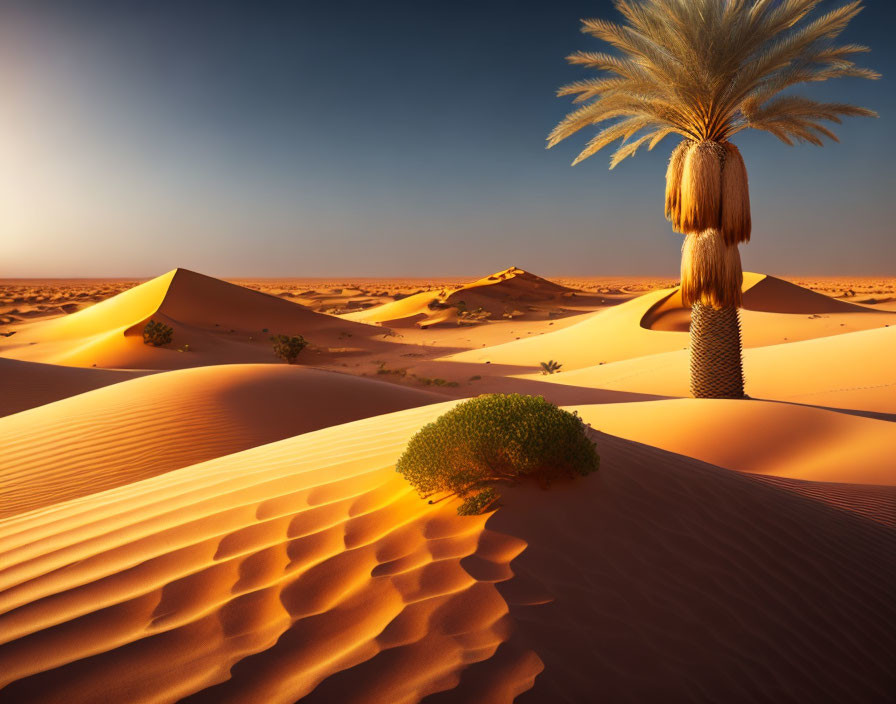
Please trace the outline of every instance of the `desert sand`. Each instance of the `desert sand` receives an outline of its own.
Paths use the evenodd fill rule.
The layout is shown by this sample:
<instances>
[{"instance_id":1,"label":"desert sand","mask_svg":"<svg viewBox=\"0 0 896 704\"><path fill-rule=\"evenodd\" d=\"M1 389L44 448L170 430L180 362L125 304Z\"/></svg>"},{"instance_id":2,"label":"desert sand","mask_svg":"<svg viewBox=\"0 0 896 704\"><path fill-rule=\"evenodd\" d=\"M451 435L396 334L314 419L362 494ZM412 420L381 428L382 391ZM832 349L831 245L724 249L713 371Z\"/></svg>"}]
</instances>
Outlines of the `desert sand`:
<instances>
[{"instance_id":1,"label":"desert sand","mask_svg":"<svg viewBox=\"0 0 896 704\"><path fill-rule=\"evenodd\" d=\"M585 701L884 702L896 691L892 657L896 649L896 462L896 280L745 275L742 320L748 401L688 399L687 315L673 281L643 278L546 278L512 267L470 280L289 279L224 281L180 268L148 281L5 281L0 322L0 439L0 702L581 702ZM598 473L544 490L528 485L506 490L498 510L474 518L456 516L457 499L429 505L393 469L413 433L461 400L485 392L536 393L579 413L590 426L602 460ZM275 358L268 336L300 333L311 343L293 366ZM150 318L173 327L173 343L159 348L143 345L141 329ZM541 361L561 362L559 373L542 374Z\"/></svg>"}]
</instances>

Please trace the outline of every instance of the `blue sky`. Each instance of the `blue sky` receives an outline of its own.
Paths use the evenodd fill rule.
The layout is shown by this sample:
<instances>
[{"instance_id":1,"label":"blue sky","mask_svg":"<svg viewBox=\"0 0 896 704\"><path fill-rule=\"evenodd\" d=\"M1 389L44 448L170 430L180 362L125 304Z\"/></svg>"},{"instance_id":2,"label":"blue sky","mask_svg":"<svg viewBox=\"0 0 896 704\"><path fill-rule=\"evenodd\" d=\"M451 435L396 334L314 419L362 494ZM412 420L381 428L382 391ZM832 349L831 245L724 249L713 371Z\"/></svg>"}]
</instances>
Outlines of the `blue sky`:
<instances>
[{"instance_id":1,"label":"blue sky","mask_svg":"<svg viewBox=\"0 0 896 704\"><path fill-rule=\"evenodd\" d=\"M179 265L219 276L477 276L515 264L543 275L676 275L680 241L662 217L663 177L673 138L608 172L609 151L571 168L586 133L547 152L543 138L570 106L553 95L557 87L587 74L563 61L574 49L601 49L598 41L579 33L579 17L616 17L610 2L280 2L7 0L0 5L0 84L6 103L0 117L5 156L0 162L0 276L152 276ZM843 80L811 86L812 97L860 103L881 113L878 120L851 119L837 129L841 144L787 147L765 133L743 133L736 138L750 171L754 240L741 249L746 269L782 274L896 275L896 137L894 133L896 50L890 36L896 6L885 0L870 0L841 39L873 47L862 63L885 74L881 81Z\"/></svg>"}]
</instances>

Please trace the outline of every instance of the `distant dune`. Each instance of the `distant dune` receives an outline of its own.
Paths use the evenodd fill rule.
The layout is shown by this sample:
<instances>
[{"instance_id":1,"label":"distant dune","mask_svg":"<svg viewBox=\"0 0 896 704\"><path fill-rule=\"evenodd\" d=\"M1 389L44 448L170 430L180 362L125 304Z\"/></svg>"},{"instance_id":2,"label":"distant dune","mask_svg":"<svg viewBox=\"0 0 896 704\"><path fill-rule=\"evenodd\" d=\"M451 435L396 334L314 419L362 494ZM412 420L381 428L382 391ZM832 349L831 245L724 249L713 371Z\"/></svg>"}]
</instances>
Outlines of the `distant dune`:
<instances>
[{"instance_id":1,"label":"distant dune","mask_svg":"<svg viewBox=\"0 0 896 704\"><path fill-rule=\"evenodd\" d=\"M465 362L486 362L526 367L538 367L539 362L553 359L561 361L567 370L593 364L596 360L604 363L668 350L681 349L687 345L687 334L659 334L640 326L639 322L652 307L671 294L667 289L643 294L636 298L599 312L584 315L581 321L557 331L526 339L515 340L481 350L471 350L446 357L448 361Z\"/></svg>"},{"instance_id":2,"label":"distant dune","mask_svg":"<svg viewBox=\"0 0 896 704\"><path fill-rule=\"evenodd\" d=\"M460 321L472 324L492 319L544 319L585 306L594 307L601 305L608 297L584 292L554 283L522 269L512 267L468 284L439 291L426 291L386 304L341 316L349 320L395 326L427 326L456 324Z\"/></svg>"},{"instance_id":3,"label":"distant dune","mask_svg":"<svg viewBox=\"0 0 896 704\"><path fill-rule=\"evenodd\" d=\"M456 362L486 362L532 368L549 359L559 360L569 370L687 348L688 342L689 311L681 306L680 294L677 288L649 292L608 309L585 315L580 322L552 333L509 342L482 350L470 350L445 358ZM896 325L896 314L841 302L774 278L759 274L744 273L744 307L741 316L745 347L755 347L881 327L887 324ZM796 312L813 308L818 312L806 314Z\"/></svg>"},{"instance_id":4,"label":"distant dune","mask_svg":"<svg viewBox=\"0 0 896 704\"><path fill-rule=\"evenodd\" d=\"M167 372L127 381L59 401L0 420L0 518L132 482L195 463L320 428L444 400L442 395L337 373L280 365L224 365Z\"/></svg>"},{"instance_id":5,"label":"distant dune","mask_svg":"<svg viewBox=\"0 0 896 704\"><path fill-rule=\"evenodd\" d=\"M269 338L271 334L304 335L312 344L349 346L349 338L356 336L360 338L383 334L378 329L309 310L295 303L183 269L177 269L75 313L45 321L39 321L19 331L3 350L4 356L66 365L121 368L168 369L211 364L270 361L274 359ZM157 348L143 344L142 329L150 319L169 325L174 331L172 344ZM177 352L186 345L190 351Z\"/></svg>"},{"instance_id":6,"label":"distant dune","mask_svg":"<svg viewBox=\"0 0 896 704\"><path fill-rule=\"evenodd\" d=\"M867 307L835 299L772 276L745 271L743 289L743 310L747 316L750 311L758 312L799 315L813 315L845 313L867 313L880 312ZM680 291L676 289L674 293L645 316L641 324L655 330L664 330L687 331L690 323L690 308L683 306Z\"/></svg>"}]
</instances>

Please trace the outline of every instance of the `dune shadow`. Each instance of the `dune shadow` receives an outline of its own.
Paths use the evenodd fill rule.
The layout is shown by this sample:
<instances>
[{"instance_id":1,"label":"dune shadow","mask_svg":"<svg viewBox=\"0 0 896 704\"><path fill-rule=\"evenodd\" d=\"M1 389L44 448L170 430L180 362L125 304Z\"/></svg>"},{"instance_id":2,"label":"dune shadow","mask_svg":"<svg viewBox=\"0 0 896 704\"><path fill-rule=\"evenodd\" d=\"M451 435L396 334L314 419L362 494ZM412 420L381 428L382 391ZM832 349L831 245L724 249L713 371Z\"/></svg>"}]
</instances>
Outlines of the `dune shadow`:
<instances>
[{"instance_id":1,"label":"dune shadow","mask_svg":"<svg viewBox=\"0 0 896 704\"><path fill-rule=\"evenodd\" d=\"M643 444L598 432L602 468L593 475L544 491L524 485L504 492L503 507L490 517L486 528L524 540L529 546L509 564L516 577L499 585L522 643L531 643L546 667L519 702L590 701L595 682L600 682L609 701L668 701L670 694L698 691L709 701L724 701L734 685L745 689L769 674L766 654L779 643L821 626L836 637L818 640L811 652L795 648L775 649L774 672L806 671L812 676L788 683L801 700L817 699L818 681L831 688L847 679L868 700L890 680L890 669L879 648L893 622L894 610L879 611L877 599L886 593L894 533L874 520L824 500L830 492L853 496L851 486L803 481L820 495L815 497L779 480L723 468ZM552 596L551 601L520 599L508 591L519 580L531 582ZM830 608L830 604L854 598L861 591L864 615ZM850 671L855 649L862 651L861 673ZM662 653L644 674L645 653ZM868 564L886 565L868 579Z\"/></svg>"},{"instance_id":2,"label":"dune shadow","mask_svg":"<svg viewBox=\"0 0 896 704\"><path fill-rule=\"evenodd\" d=\"M827 406L776 399L755 397L750 396L751 400L788 405L819 409L844 414L892 422L896 422L896 413L879 412L860 409L855 409Z\"/></svg>"},{"instance_id":3,"label":"dune shadow","mask_svg":"<svg viewBox=\"0 0 896 704\"><path fill-rule=\"evenodd\" d=\"M417 365L408 368L409 374L401 381L402 385L421 386L419 382L413 380L440 379L456 382L457 386L422 386L428 390L443 394L449 398L464 398L489 393L516 393L540 396L557 405L569 405L636 402L679 398L674 396L615 390L550 382L546 376L544 381L530 378L521 378L513 375L537 372L537 368L503 364L489 364L423 360Z\"/></svg>"}]
</instances>

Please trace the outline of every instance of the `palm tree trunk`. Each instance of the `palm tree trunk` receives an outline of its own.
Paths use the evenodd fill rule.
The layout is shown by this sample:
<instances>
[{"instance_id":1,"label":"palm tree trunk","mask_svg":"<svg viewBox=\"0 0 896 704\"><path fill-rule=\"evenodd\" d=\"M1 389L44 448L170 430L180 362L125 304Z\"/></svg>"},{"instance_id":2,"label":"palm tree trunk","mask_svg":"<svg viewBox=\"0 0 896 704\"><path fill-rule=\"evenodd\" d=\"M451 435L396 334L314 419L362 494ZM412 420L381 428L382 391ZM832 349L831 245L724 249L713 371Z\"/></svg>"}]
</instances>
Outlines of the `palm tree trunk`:
<instances>
[{"instance_id":1,"label":"palm tree trunk","mask_svg":"<svg viewBox=\"0 0 896 704\"><path fill-rule=\"evenodd\" d=\"M692 307L690 330L690 385L693 396L700 398L744 398L744 383L742 363L742 349L738 308L734 305L717 309L696 301Z\"/></svg>"}]
</instances>

